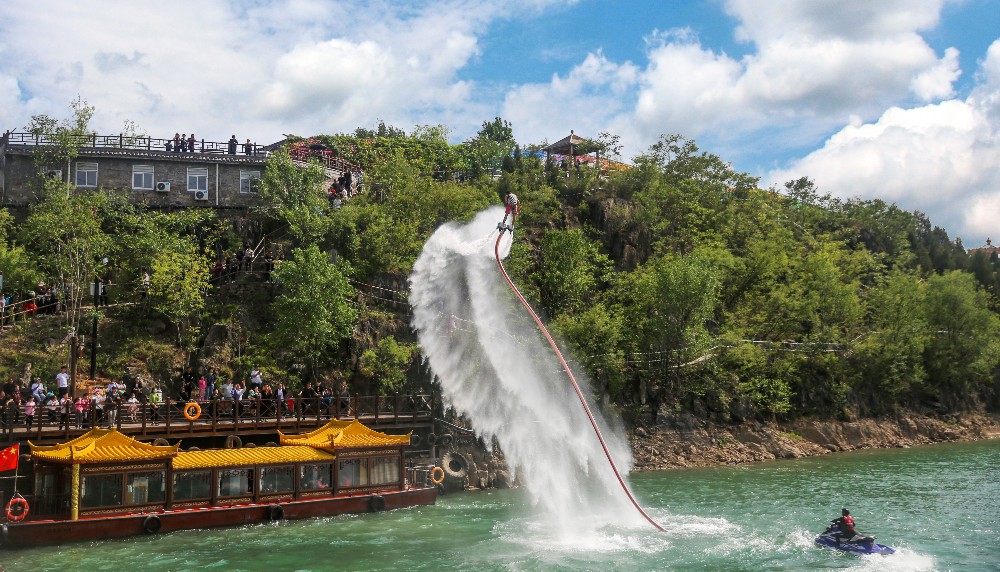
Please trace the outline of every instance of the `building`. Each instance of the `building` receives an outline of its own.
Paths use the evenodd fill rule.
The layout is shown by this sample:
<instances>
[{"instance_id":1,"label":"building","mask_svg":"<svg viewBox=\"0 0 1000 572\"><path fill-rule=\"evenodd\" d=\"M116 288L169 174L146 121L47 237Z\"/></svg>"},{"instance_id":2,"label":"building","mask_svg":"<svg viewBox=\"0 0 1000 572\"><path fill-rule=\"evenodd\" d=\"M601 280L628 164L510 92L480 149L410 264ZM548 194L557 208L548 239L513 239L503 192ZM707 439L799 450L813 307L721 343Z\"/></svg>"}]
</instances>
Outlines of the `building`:
<instances>
[{"instance_id":1,"label":"building","mask_svg":"<svg viewBox=\"0 0 1000 572\"><path fill-rule=\"evenodd\" d=\"M966 251L969 255L979 252L984 252L987 256L991 256L994 254L1000 255L1000 247L992 245L991 239L987 238L985 245L981 247L977 248L971 248Z\"/></svg>"},{"instance_id":2,"label":"building","mask_svg":"<svg viewBox=\"0 0 1000 572\"><path fill-rule=\"evenodd\" d=\"M76 138L77 156L64 164L36 165L36 151L54 143L52 137L8 130L0 139L0 205L18 207L35 202L40 177L55 177L74 185L79 190L112 189L130 191L135 201L157 208L170 208L200 206L219 208L242 208L253 204L259 180L264 172L267 159L275 146L260 146L248 140L244 143L195 140L191 148L176 149L173 140L142 137L87 135ZM328 178L333 180L354 167L335 158L317 157L325 164ZM296 157L298 163L308 157Z\"/></svg>"}]
</instances>

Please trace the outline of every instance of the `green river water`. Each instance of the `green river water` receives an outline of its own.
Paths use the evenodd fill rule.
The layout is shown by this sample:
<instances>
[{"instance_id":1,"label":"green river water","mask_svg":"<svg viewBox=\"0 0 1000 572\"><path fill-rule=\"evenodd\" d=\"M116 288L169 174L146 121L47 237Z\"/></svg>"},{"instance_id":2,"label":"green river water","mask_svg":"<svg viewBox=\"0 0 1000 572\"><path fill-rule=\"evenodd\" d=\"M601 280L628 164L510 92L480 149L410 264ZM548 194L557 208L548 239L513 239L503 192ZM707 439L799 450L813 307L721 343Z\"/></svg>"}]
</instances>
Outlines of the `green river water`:
<instances>
[{"instance_id":1,"label":"green river water","mask_svg":"<svg viewBox=\"0 0 1000 572\"><path fill-rule=\"evenodd\" d=\"M1000 571L1000 440L958 444L942 444L909 449L868 451L736 467L642 473L631 476L632 485L645 508L668 529L664 534L644 525L632 528L596 527L592 532L565 534L546 525L533 512L530 497L524 490L459 493L440 497L436 506L373 514L200 531L0 553L0 560L9 570L98 571L220 570L277 571L370 570L374 571L531 570L899 570ZM900 550L896 555L863 557L816 547L812 538L844 506L851 508L861 530Z\"/></svg>"}]
</instances>

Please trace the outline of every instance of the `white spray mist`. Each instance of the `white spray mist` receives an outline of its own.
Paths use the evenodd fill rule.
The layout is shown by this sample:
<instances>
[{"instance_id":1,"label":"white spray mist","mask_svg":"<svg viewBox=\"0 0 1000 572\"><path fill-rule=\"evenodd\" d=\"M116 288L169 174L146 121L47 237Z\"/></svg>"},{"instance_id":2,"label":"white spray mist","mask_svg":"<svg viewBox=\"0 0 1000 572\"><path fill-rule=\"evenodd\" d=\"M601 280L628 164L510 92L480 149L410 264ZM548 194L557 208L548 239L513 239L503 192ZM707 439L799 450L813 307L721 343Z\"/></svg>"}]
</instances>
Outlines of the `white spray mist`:
<instances>
[{"instance_id":1,"label":"white spray mist","mask_svg":"<svg viewBox=\"0 0 1000 572\"><path fill-rule=\"evenodd\" d=\"M607 525L642 526L642 519L631 506L614 475L578 399L554 355L508 287L495 263L496 224L504 214L499 206L480 213L467 226L449 222L438 229L426 243L410 278L414 323L424 355L442 387L444 401L470 420L478 434L489 443L495 437L512 469L517 470L547 527L564 535L581 534ZM619 423L611 425L592 407L615 461L624 474L631 468L631 455ZM503 259L510 253L511 234L505 234L499 252ZM585 394L589 395L582 372L573 371Z\"/></svg>"}]
</instances>

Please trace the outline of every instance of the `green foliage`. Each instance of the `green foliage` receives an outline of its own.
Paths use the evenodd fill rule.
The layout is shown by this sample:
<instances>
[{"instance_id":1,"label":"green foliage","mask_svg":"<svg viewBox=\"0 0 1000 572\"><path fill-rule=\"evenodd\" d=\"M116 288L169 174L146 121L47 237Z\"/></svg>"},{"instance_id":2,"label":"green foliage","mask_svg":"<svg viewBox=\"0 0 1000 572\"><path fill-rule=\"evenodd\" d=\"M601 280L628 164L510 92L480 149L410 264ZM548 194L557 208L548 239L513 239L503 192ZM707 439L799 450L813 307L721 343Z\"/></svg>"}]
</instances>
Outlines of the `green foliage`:
<instances>
[{"instance_id":1,"label":"green foliage","mask_svg":"<svg viewBox=\"0 0 1000 572\"><path fill-rule=\"evenodd\" d=\"M598 286L602 285L609 279L611 268L611 261L599 251L597 244L585 238L582 231L577 229L565 231L548 231L543 235L540 245L541 259L536 277L539 283L543 308L551 315L556 315L562 312L579 312L596 297Z\"/></svg>"},{"instance_id":2,"label":"green foliage","mask_svg":"<svg viewBox=\"0 0 1000 572\"><path fill-rule=\"evenodd\" d=\"M312 244L325 236L329 225L328 211L331 206L326 193L327 182L325 169L317 163L312 161L305 165L296 164L286 152L279 151L270 158L260 184L261 210L274 216L289 226L291 234L302 244Z\"/></svg>"},{"instance_id":3,"label":"green foliage","mask_svg":"<svg viewBox=\"0 0 1000 572\"><path fill-rule=\"evenodd\" d=\"M595 303L578 314L561 314L552 321L551 328L556 335L568 343L572 356L581 362L595 383L595 389L599 395L605 393L616 399L621 397L625 379L625 349L626 329L623 316L612 312L603 303Z\"/></svg>"},{"instance_id":4,"label":"green foliage","mask_svg":"<svg viewBox=\"0 0 1000 572\"><path fill-rule=\"evenodd\" d=\"M193 349L198 330L196 326L198 315L205 306L205 292L208 287L210 260L192 249L185 252L163 250L153 257L151 268L150 294L152 298L154 308L168 317L176 326L178 343Z\"/></svg>"},{"instance_id":5,"label":"green foliage","mask_svg":"<svg viewBox=\"0 0 1000 572\"><path fill-rule=\"evenodd\" d=\"M275 272L275 277L280 287L280 293L273 304L275 318L273 331L271 335L273 347L281 354L308 366L310 378L315 381L318 367L327 364L330 351L351 335L351 326L357 313L348 301L356 294L346 278L351 269L344 264L336 265L330 263L326 254L315 245L293 250L291 259L284 262Z\"/></svg>"},{"instance_id":6,"label":"green foliage","mask_svg":"<svg viewBox=\"0 0 1000 572\"><path fill-rule=\"evenodd\" d=\"M417 349L415 344L400 343L392 335L380 339L375 346L364 351L359 359L359 370L361 374L375 381L381 395L386 395L401 389L406 379L405 373L412 361Z\"/></svg>"}]
</instances>

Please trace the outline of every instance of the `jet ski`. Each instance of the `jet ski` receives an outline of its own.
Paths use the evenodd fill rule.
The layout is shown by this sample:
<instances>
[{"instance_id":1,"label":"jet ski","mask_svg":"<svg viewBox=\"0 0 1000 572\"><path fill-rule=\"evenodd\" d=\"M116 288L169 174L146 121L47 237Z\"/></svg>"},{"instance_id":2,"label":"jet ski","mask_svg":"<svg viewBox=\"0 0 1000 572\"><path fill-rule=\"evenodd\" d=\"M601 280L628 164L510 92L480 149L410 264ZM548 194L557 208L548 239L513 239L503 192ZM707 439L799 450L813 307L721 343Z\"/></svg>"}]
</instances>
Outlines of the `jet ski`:
<instances>
[{"instance_id":1,"label":"jet ski","mask_svg":"<svg viewBox=\"0 0 1000 572\"><path fill-rule=\"evenodd\" d=\"M847 552L864 555L869 554L877 554L886 555L896 553L895 549L889 546L876 543L874 536L868 536L856 535L849 540L841 538L839 542L836 535L839 531L838 527L835 523L831 523L822 534L816 537L815 542L819 545Z\"/></svg>"}]
</instances>

